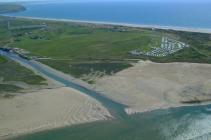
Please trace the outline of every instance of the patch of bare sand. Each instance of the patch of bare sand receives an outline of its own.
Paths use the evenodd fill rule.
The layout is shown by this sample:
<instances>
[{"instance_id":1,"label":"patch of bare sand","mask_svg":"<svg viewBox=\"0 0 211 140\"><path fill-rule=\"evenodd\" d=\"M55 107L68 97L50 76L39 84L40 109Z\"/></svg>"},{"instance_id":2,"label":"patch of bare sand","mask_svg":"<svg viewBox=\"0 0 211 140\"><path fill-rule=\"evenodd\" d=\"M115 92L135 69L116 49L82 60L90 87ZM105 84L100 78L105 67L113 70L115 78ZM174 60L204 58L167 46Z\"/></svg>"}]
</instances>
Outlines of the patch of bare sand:
<instances>
[{"instance_id":1,"label":"patch of bare sand","mask_svg":"<svg viewBox=\"0 0 211 140\"><path fill-rule=\"evenodd\" d=\"M111 117L110 113L96 100L73 89L65 87L61 88L55 89L49 89L41 90L37 92L30 93L6 99L4 98L0 98L0 138L3 138L7 136L12 136L25 133L44 130L48 129L61 127L68 126L74 124L89 122L100 120L108 119L108 117Z\"/></svg>"},{"instance_id":2,"label":"patch of bare sand","mask_svg":"<svg viewBox=\"0 0 211 140\"><path fill-rule=\"evenodd\" d=\"M183 102L189 103L211 101L211 65L207 64L178 63L169 63L163 64L146 61L147 62L141 61L133 67L122 71L112 76L103 77L96 82L95 88L100 91L106 96L118 102L125 104L130 107L125 110L130 114L137 112L149 111L155 109L173 107L184 105Z\"/></svg>"}]
</instances>

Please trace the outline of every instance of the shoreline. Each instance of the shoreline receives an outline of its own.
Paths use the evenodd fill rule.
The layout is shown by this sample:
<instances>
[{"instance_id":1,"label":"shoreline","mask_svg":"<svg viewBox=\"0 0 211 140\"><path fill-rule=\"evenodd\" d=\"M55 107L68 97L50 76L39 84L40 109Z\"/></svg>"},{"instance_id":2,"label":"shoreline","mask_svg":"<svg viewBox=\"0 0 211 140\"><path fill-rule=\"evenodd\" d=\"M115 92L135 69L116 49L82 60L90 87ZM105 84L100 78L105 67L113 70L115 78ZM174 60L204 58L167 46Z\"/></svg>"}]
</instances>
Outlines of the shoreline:
<instances>
[{"instance_id":1,"label":"shoreline","mask_svg":"<svg viewBox=\"0 0 211 140\"><path fill-rule=\"evenodd\" d=\"M38 133L50 131L62 129L70 127L72 127L85 124L90 123L95 123L109 121L113 121L113 119L107 119L103 120L97 120L92 122L92 121L85 123L81 123L69 125L66 125L58 127L45 129L37 129L33 131L26 132L13 135L12 136L6 135L2 137L0 137L1 138L3 139L1 140L8 140L20 137L22 136L31 135ZM169 106L157 108L155 109L151 109L140 111L129 113L127 111L128 116L139 115L144 115L144 113L148 113L156 111L159 111L168 110L181 108L192 107L197 107L210 106L211 104L211 102L207 103L195 104L185 105Z\"/></svg>"},{"instance_id":2,"label":"shoreline","mask_svg":"<svg viewBox=\"0 0 211 140\"><path fill-rule=\"evenodd\" d=\"M204 102L192 104L182 104L172 105L168 105L160 107L153 107L148 109L140 110L142 111L131 108L126 108L125 111L126 111L128 116L134 115L136 114L140 114L156 111L167 110L179 108L190 107L198 107L207 106L211 105L211 101L206 101L208 102Z\"/></svg>"},{"instance_id":3,"label":"shoreline","mask_svg":"<svg viewBox=\"0 0 211 140\"><path fill-rule=\"evenodd\" d=\"M120 103L130 106L124 109L128 115L137 113L142 112L150 112L154 110L174 108L174 107L193 106L207 105L211 104L209 96L210 86L211 79L206 76L210 75L210 71L211 65L209 64L182 63L177 62L171 63L154 63L149 61L144 61L139 63L135 66L122 71L112 76L109 76L99 79L94 87L98 90L102 91L102 94ZM200 102L196 103L181 103L187 101L194 101L195 98ZM191 92L191 94L186 94L182 91ZM194 74L198 75L197 78L193 77ZM204 96L199 93L206 93ZM164 70L169 67L169 71ZM154 90L158 92L154 95ZM191 74L188 72L192 70ZM197 73L204 73L200 75ZM203 88L198 88L199 87L205 87ZM184 95L183 97L179 94ZM130 91L130 94L127 92Z\"/></svg>"},{"instance_id":4,"label":"shoreline","mask_svg":"<svg viewBox=\"0 0 211 140\"><path fill-rule=\"evenodd\" d=\"M195 28L172 26L153 25L138 24L126 23L110 22L102 21L98 21L80 20L69 19L49 18L36 17L22 16L12 16L4 14L1 15L1 16L13 18L26 19L39 20L52 21L65 22L82 23L88 24L105 25L118 26L122 26L136 28L154 29L168 30L181 31L187 32L204 33L211 34L211 29L207 28Z\"/></svg>"},{"instance_id":5,"label":"shoreline","mask_svg":"<svg viewBox=\"0 0 211 140\"><path fill-rule=\"evenodd\" d=\"M7 111L6 118L1 118L1 123L5 124L7 127L0 126L0 139L8 139L13 138L24 135L32 134L40 132L62 128L71 126L100 121L105 121L111 119L112 117L105 107L100 104L101 103L92 98L87 95L85 95L78 91L74 89L67 87L62 87L55 89L47 89L39 90L35 92L31 92L27 94L22 95L18 95L11 99L1 99L1 108L8 107L11 111ZM16 119L13 119L13 114L16 113ZM31 117L22 117L28 115ZM32 112L30 108L34 108ZM27 101L23 101L27 98ZM21 106L19 102L22 102ZM57 103L56 105L53 103ZM1 111L5 112L4 110Z\"/></svg>"}]
</instances>

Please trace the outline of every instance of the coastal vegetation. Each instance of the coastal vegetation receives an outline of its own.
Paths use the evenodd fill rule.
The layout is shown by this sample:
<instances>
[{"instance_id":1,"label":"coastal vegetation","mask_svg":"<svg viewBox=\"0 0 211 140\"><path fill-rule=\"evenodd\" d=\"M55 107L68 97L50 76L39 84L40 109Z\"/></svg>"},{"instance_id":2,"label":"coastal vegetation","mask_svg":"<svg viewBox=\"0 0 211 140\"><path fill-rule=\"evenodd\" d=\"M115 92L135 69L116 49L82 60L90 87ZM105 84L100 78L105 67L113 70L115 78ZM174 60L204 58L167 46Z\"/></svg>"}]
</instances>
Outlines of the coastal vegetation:
<instances>
[{"instance_id":1,"label":"coastal vegetation","mask_svg":"<svg viewBox=\"0 0 211 140\"><path fill-rule=\"evenodd\" d=\"M6 61L6 59L0 56L0 63L2 63Z\"/></svg>"},{"instance_id":2,"label":"coastal vegetation","mask_svg":"<svg viewBox=\"0 0 211 140\"><path fill-rule=\"evenodd\" d=\"M164 63L169 62L182 62L205 63L211 63L211 55L210 51L211 47L211 35L203 33L196 33L170 30L148 29L114 25L101 25L85 23L63 22L57 21L37 20L16 18L0 17L0 34L4 34L5 36L0 38L0 44L5 45L8 47L21 49L24 54L39 61L63 72L70 74L76 78L80 78L92 84L94 81L90 81L90 77L101 77L105 75L111 75L131 66L131 64L140 60L150 60L156 62L160 62ZM166 37L183 42L189 46L180 50L177 52L161 57L141 55L133 55L128 52L135 50L150 51L160 47L162 42L162 37ZM14 30L9 30L8 25L8 20L11 28L15 27ZM34 26L39 27L41 28L29 28ZM17 28L19 27L28 27L26 28Z\"/></svg>"},{"instance_id":3,"label":"coastal vegetation","mask_svg":"<svg viewBox=\"0 0 211 140\"><path fill-rule=\"evenodd\" d=\"M22 88L18 87L19 86L4 84L0 84L0 97L2 93L3 94L4 93L3 97L4 95L4 97L8 97L12 96L8 94L4 94L7 93L15 92L13 93L20 91L21 91Z\"/></svg>"},{"instance_id":4,"label":"coastal vegetation","mask_svg":"<svg viewBox=\"0 0 211 140\"><path fill-rule=\"evenodd\" d=\"M31 71L27 69L22 66L21 66L15 62L14 62L10 60L5 61L7 62L1 63L0 68L1 69L0 74L0 78L1 76L4 80L5 81L22 81L28 84L36 85L43 84L44 79L39 76L35 74Z\"/></svg>"},{"instance_id":5,"label":"coastal vegetation","mask_svg":"<svg viewBox=\"0 0 211 140\"><path fill-rule=\"evenodd\" d=\"M11 60L5 59L7 58L0 57L0 94L4 94L10 92L17 92L24 88L22 88L21 84L26 85L45 85L45 79L37 75L31 71L24 67Z\"/></svg>"},{"instance_id":6,"label":"coastal vegetation","mask_svg":"<svg viewBox=\"0 0 211 140\"><path fill-rule=\"evenodd\" d=\"M77 78L80 78L85 81L91 84L95 83L95 79L100 78L106 75L111 75L120 71L127 68L133 66L129 63L131 62L124 62L112 61L114 62L106 61L83 61L85 62L79 61L80 62L69 61L59 60L61 61L55 60L42 60L41 62L46 64L54 68L63 72L71 75ZM70 67L67 67L68 66Z\"/></svg>"}]
</instances>

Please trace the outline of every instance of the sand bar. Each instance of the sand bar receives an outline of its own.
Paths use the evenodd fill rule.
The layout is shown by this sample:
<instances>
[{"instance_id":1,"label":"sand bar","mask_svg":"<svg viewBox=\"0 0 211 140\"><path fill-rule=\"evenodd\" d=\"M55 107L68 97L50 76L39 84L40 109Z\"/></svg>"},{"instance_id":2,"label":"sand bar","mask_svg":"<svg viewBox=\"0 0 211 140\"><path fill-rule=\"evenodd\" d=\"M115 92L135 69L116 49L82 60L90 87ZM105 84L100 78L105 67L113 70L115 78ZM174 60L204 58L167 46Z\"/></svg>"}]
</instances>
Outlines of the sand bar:
<instances>
[{"instance_id":1,"label":"sand bar","mask_svg":"<svg viewBox=\"0 0 211 140\"><path fill-rule=\"evenodd\" d=\"M16 135L28 133L50 129L68 126L70 125L89 122L111 118L111 116L107 110L99 102L94 99L75 90L67 87L61 87L63 88L41 90L36 92L29 93L22 95L16 96L12 98L0 98L0 139L8 136L11 137Z\"/></svg>"},{"instance_id":2,"label":"sand bar","mask_svg":"<svg viewBox=\"0 0 211 140\"><path fill-rule=\"evenodd\" d=\"M109 76L99 79L94 87L106 96L116 101L129 106L126 110L129 114L163 108L176 107L186 105L193 105L189 103L184 105L184 102L198 101L202 101L203 103L211 101L211 65L209 64L178 63L167 63L165 64L141 61L133 67L129 68L118 73L112 76Z\"/></svg>"}]
</instances>

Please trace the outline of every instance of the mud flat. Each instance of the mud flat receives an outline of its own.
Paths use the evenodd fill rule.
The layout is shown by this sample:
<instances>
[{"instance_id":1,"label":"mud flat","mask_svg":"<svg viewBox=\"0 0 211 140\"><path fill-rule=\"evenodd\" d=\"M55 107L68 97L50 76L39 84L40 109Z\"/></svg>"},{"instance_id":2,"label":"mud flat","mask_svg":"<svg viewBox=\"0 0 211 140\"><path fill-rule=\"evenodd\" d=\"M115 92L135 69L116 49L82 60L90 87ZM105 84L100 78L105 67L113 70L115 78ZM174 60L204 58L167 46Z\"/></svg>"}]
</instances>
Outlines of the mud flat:
<instances>
[{"instance_id":1,"label":"mud flat","mask_svg":"<svg viewBox=\"0 0 211 140\"><path fill-rule=\"evenodd\" d=\"M99 79L94 87L95 89L100 91L106 96L116 101L124 104L130 106L126 110L128 114L132 114L137 112L141 112L148 111L156 109L174 107L185 105L199 104L204 103L209 103L211 100L211 65L207 64L180 63L167 63L163 64L159 63L155 63L148 61L140 61L139 63L135 64L135 66L128 69L122 71L112 76L109 76Z\"/></svg>"},{"instance_id":2,"label":"mud flat","mask_svg":"<svg viewBox=\"0 0 211 140\"><path fill-rule=\"evenodd\" d=\"M111 116L107 110L97 101L87 95L82 94L78 91L67 87L63 87L55 89L46 89L35 92L29 93L22 95L16 96L12 98L0 98L0 139L1 139L18 135L28 133L49 129L62 127L80 123L91 122L99 120L104 120L110 118Z\"/></svg>"}]
</instances>

